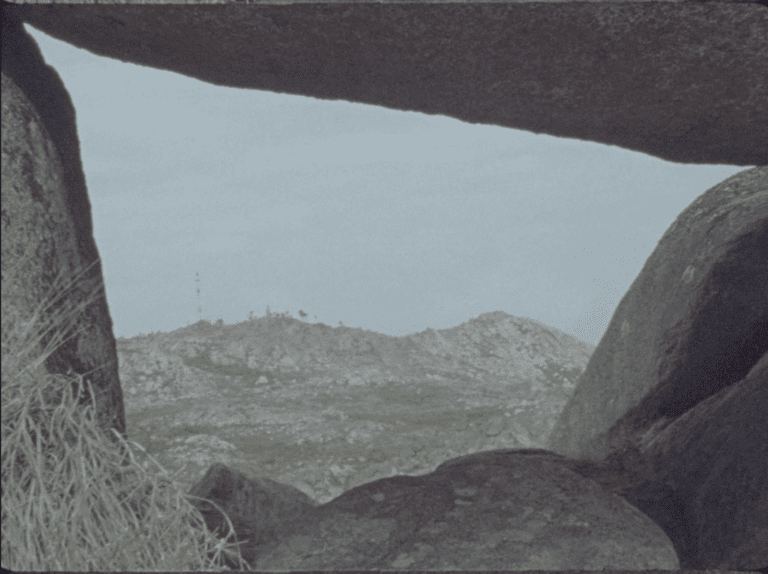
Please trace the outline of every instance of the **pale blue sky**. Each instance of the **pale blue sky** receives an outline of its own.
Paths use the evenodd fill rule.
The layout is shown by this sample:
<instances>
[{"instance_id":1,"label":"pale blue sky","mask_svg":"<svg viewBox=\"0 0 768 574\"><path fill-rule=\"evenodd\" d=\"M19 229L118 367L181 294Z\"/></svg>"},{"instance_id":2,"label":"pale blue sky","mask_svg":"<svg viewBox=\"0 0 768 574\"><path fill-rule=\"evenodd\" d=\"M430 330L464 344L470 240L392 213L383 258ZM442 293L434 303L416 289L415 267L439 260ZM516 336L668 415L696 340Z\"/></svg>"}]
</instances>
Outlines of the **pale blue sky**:
<instances>
[{"instance_id":1,"label":"pale blue sky","mask_svg":"<svg viewBox=\"0 0 768 574\"><path fill-rule=\"evenodd\" d=\"M27 25L48 63L57 69L74 102L98 249L102 258L107 297L116 336L172 330L205 318L233 323L264 314L267 306L274 312L308 312L310 322L359 327L393 335L455 326L484 312L500 311L537 320L597 344L614 310L668 226L698 195L744 167L681 165L610 146L359 104L215 86L181 75L106 59L50 38Z\"/></svg>"}]
</instances>

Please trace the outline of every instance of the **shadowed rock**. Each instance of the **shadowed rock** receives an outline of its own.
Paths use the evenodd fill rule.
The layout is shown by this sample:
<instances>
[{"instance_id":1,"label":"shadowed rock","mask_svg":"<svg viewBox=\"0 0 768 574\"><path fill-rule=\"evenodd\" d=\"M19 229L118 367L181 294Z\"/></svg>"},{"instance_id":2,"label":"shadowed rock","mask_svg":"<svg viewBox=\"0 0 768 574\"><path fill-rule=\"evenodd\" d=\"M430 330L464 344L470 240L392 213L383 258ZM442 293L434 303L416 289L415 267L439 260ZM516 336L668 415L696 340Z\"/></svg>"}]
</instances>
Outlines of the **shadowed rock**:
<instances>
[{"instance_id":1,"label":"shadowed rock","mask_svg":"<svg viewBox=\"0 0 768 574\"><path fill-rule=\"evenodd\" d=\"M743 570L755 569L768 562L768 352L745 378L703 401L670 424L645 447L643 454L653 470L653 478L625 492L626 498L663 527L673 541L684 566L692 568L737 568Z\"/></svg>"},{"instance_id":2,"label":"shadowed rock","mask_svg":"<svg viewBox=\"0 0 768 574\"><path fill-rule=\"evenodd\" d=\"M289 519L295 519L318 504L315 501L294 487L265 478L251 478L220 463L212 465L201 480L191 488L190 495L212 501L224 510L231 520L239 541L248 541L248 547L256 548L273 539L280 526ZM221 512L212 505L197 499L190 499L191 503L201 511L208 528L212 532L218 530L220 535L228 534L229 528ZM244 552L243 557L250 563L251 554Z\"/></svg>"},{"instance_id":3,"label":"shadowed rock","mask_svg":"<svg viewBox=\"0 0 768 574\"><path fill-rule=\"evenodd\" d=\"M183 74L215 84L350 101L453 117L467 122L490 124L615 145L678 162L746 165L764 165L768 159L768 109L765 105L768 73L768 11L757 3L629 2L483 3L344 3L273 5L246 4L121 6L117 5L59 6L20 5L7 8L46 33L100 55Z\"/></svg>"},{"instance_id":4,"label":"shadowed rock","mask_svg":"<svg viewBox=\"0 0 768 574\"><path fill-rule=\"evenodd\" d=\"M631 444L640 447L649 443L664 427L701 401L745 377L768 348L768 167L742 171L701 194L671 225L618 306L611 321L552 432L548 445L566 456L599 459L616 449Z\"/></svg>"},{"instance_id":5,"label":"shadowed rock","mask_svg":"<svg viewBox=\"0 0 768 574\"><path fill-rule=\"evenodd\" d=\"M754 168L735 175L699 196L674 222L619 305L610 324L550 436L550 448L565 455L605 461L619 473L611 480L623 478L623 495L662 526L675 545L683 567L747 570L763 566L768 560L768 379L765 362L768 349L768 168Z\"/></svg>"},{"instance_id":6,"label":"shadowed rock","mask_svg":"<svg viewBox=\"0 0 768 574\"><path fill-rule=\"evenodd\" d=\"M767 353L742 382L729 386L702 402L665 428L642 453L635 447L620 448L602 461L568 460L568 468L599 483L608 490L622 496L661 526L674 544L682 567L694 569L720 568L758 571L768 558L768 468L768 428L763 422L768 419L768 356Z\"/></svg>"},{"instance_id":7,"label":"shadowed rock","mask_svg":"<svg viewBox=\"0 0 768 574\"><path fill-rule=\"evenodd\" d=\"M279 539L255 550L254 567L260 570L344 570L369 569L418 570L474 570L675 569L679 566L672 544L656 524L624 500L570 470L562 457L544 450L502 450L473 454L448 461L428 475L391 477L354 488L334 500L307 512L299 519L284 527Z\"/></svg>"}]
</instances>

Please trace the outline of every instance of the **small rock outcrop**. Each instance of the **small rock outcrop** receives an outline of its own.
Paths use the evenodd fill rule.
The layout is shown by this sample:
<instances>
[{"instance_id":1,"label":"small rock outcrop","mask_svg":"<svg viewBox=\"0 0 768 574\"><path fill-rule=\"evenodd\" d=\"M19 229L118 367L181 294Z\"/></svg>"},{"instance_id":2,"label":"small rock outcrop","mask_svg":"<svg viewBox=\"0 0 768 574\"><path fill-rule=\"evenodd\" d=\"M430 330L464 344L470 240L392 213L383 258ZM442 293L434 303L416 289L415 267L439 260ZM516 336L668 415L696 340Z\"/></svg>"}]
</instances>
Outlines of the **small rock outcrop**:
<instances>
[{"instance_id":1,"label":"small rock outcrop","mask_svg":"<svg viewBox=\"0 0 768 574\"><path fill-rule=\"evenodd\" d=\"M56 334L66 339L46 360L38 374L87 374L95 393L95 405L100 426L105 430L112 429L125 434L125 414L118 372L116 345L103 288L101 266L93 235L91 214L80 157L73 104L60 78L53 69L45 64L36 43L13 18L4 18L2 40L2 257L2 310L4 337L13 337L19 345L25 339L24 330L46 328L42 338L29 350L28 359L39 359Z\"/></svg>"},{"instance_id":2,"label":"small rock outcrop","mask_svg":"<svg viewBox=\"0 0 768 574\"><path fill-rule=\"evenodd\" d=\"M678 569L678 561L673 546L660 527L626 501L570 470L568 460L545 450L501 450L473 454L448 461L429 474L421 476L399 476L378 480L349 490L335 500L311 510L282 528L278 539L249 551L253 566L259 570L351 570L374 569L411 570L523 570Z\"/></svg>"},{"instance_id":3,"label":"small rock outcrop","mask_svg":"<svg viewBox=\"0 0 768 574\"><path fill-rule=\"evenodd\" d=\"M189 493L194 497L189 500L201 513L209 530L213 532L218 530L220 535L226 535L229 531L228 524L218 509L205 501L212 501L226 512L237 535L238 541L247 541L247 548L256 548L273 539L283 523L290 519L295 519L316 506L316 502L296 488L265 478L248 478L242 473L231 469L220 462L212 465L201 480L193 486ZM243 551L243 557L250 563L251 553Z\"/></svg>"},{"instance_id":4,"label":"small rock outcrop","mask_svg":"<svg viewBox=\"0 0 768 574\"><path fill-rule=\"evenodd\" d=\"M768 564L768 375L765 364L768 347L768 168L755 168L738 173L704 193L679 216L663 237L618 307L609 326L551 434L548 448L570 457L616 463L627 473L638 471L644 477L622 493L626 498L661 525L674 543L683 568L748 570Z\"/></svg>"}]
</instances>

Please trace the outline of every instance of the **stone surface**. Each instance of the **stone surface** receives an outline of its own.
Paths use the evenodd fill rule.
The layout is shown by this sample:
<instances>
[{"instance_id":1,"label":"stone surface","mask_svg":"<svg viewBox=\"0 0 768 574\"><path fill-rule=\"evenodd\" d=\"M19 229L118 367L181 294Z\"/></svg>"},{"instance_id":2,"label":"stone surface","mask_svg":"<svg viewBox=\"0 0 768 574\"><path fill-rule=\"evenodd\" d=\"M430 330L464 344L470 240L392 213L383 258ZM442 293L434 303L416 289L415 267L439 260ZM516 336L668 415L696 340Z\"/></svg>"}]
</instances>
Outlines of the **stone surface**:
<instances>
[{"instance_id":1,"label":"stone surface","mask_svg":"<svg viewBox=\"0 0 768 574\"><path fill-rule=\"evenodd\" d=\"M665 428L642 452L636 447L619 449L601 461L578 460L568 461L570 469L601 484L604 488L625 498L662 527L674 545L683 568L715 569L764 570L768 560L768 469L768 361L767 353L745 379L706 399Z\"/></svg>"},{"instance_id":2,"label":"stone surface","mask_svg":"<svg viewBox=\"0 0 768 574\"><path fill-rule=\"evenodd\" d=\"M768 168L755 168L738 173L705 192L683 211L662 238L617 308L605 334L549 438L549 448L567 456L600 459L613 450L632 444L640 448L650 442L664 427L703 400L744 377L768 349Z\"/></svg>"},{"instance_id":3,"label":"stone surface","mask_svg":"<svg viewBox=\"0 0 768 574\"><path fill-rule=\"evenodd\" d=\"M272 539L281 524L290 518L295 519L318 504L296 488L265 478L248 478L243 473L230 469L225 465L217 463L210 467L204 476L190 491L190 495L212 501L227 513L237 534L238 541L248 541L249 545L259 546ZM219 510L205 501L197 499L191 499L192 504L200 510L209 530L213 532L218 529L220 535L226 535L229 531L229 527Z\"/></svg>"},{"instance_id":4,"label":"stone surface","mask_svg":"<svg viewBox=\"0 0 768 574\"><path fill-rule=\"evenodd\" d=\"M564 455L605 462L592 468L584 461L585 475L611 487L661 525L675 545L683 567L750 570L764 567L768 562L768 372L766 366L768 347L768 168L756 168L738 173L701 195L674 222L623 299L551 435L548 447Z\"/></svg>"},{"instance_id":5,"label":"stone surface","mask_svg":"<svg viewBox=\"0 0 768 574\"><path fill-rule=\"evenodd\" d=\"M703 401L670 424L643 449L643 458L653 472L652 478L625 492L625 497L664 528L675 546L683 567L750 570L768 566L768 352L744 379L727 387Z\"/></svg>"},{"instance_id":6,"label":"stone surface","mask_svg":"<svg viewBox=\"0 0 768 574\"><path fill-rule=\"evenodd\" d=\"M112 324L104 294L92 302L87 303L103 284L98 252L93 237L91 215L80 158L73 105L59 77L53 69L45 64L36 44L13 18L4 18L2 40L2 309L4 334L12 330L18 340L24 325L30 325L37 308L45 301L60 296L55 303L43 310L40 319L54 324L52 328L66 336L78 331L47 359L40 373L90 373L86 378L92 382L100 427L125 433L125 419ZM40 341L30 355L30 359L38 359L53 335L51 331ZM69 331L56 317L79 305L81 313L70 317ZM67 292L58 292L62 282L73 281L82 273Z\"/></svg>"},{"instance_id":7,"label":"stone surface","mask_svg":"<svg viewBox=\"0 0 768 574\"><path fill-rule=\"evenodd\" d=\"M313 509L283 527L278 540L248 549L246 558L259 570L343 570L366 569L419 570L480 570L671 569L678 569L678 560L670 541L656 524L624 500L568 469L559 456L543 450L500 450L467 455L442 464L431 474L415 477L401 476L383 479L354 488L329 503Z\"/></svg>"},{"instance_id":8,"label":"stone surface","mask_svg":"<svg viewBox=\"0 0 768 574\"><path fill-rule=\"evenodd\" d=\"M563 2L522 4L298 4L287 6L249 4L136 6L112 5L68 6L13 5L4 7L46 33L103 56L180 73L218 85L256 89L351 101L453 117L467 122L491 124L615 145L672 161L753 166L768 164L768 10L760 4L726 3Z\"/></svg>"}]
</instances>

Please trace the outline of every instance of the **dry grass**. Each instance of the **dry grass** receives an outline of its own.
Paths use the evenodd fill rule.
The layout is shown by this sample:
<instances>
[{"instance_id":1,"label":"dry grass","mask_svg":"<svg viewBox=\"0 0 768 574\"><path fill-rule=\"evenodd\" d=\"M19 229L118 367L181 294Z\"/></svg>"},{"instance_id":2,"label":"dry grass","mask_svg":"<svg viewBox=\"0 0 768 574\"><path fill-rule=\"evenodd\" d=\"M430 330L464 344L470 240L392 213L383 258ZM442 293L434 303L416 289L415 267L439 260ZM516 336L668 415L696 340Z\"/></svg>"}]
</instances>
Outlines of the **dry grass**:
<instances>
[{"instance_id":1,"label":"dry grass","mask_svg":"<svg viewBox=\"0 0 768 574\"><path fill-rule=\"evenodd\" d=\"M225 558L247 570L236 544L226 542L234 535L231 522L229 535L221 539L207 530L203 518L171 476L139 444L126 440L112 429L112 438L99 427L90 398L94 396L86 375L51 375L44 371L45 359L71 335L73 321L104 289L95 291L90 301L67 307L66 291L78 279L63 285L60 276L51 291L58 295L40 304L29 322L2 315L2 568L20 571L156 571L225 570ZM45 351L38 351L46 339Z\"/></svg>"}]
</instances>

